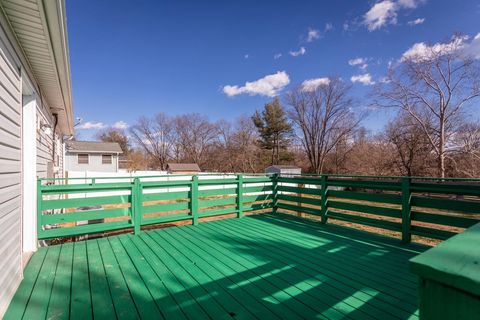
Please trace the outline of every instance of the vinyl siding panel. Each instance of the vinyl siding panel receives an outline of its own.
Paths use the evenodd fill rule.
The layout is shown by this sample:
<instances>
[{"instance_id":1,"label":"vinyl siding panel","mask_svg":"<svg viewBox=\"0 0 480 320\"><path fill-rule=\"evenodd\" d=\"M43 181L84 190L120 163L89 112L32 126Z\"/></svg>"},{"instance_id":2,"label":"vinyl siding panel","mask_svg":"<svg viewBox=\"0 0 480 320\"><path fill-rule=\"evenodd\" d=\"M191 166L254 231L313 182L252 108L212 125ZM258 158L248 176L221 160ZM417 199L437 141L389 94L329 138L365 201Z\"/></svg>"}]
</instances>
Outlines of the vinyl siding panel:
<instances>
[{"instance_id":1,"label":"vinyl siding panel","mask_svg":"<svg viewBox=\"0 0 480 320\"><path fill-rule=\"evenodd\" d=\"M22 272L21 249L21 143L21 85L19 68L12 55L12 50L2 30L0 28L0 258L0 270L3 270L0 274L0 318L5 310L21 279Z\"/></svg>"}]
</instances>

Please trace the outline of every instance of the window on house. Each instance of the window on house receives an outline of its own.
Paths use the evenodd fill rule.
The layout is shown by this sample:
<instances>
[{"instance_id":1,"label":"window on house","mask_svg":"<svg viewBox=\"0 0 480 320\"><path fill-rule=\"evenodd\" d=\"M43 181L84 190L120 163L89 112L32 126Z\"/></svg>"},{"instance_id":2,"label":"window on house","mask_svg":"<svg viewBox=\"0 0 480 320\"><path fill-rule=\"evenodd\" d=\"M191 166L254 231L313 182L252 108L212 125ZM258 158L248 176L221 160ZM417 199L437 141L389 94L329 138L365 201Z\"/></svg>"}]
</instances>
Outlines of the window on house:
<instances>
[{"instance_id":1,"label":"window on house","mask_svg":"<svg viewBox=\"0 0 480 320\"><path fill-rule=\"evenodd\" d=\"M102 155L102 164L112 164L112 155Z\"/></svg>"},{"instance_id":2,"label":"window on house","mask_svg":"<svg viewBox=\"0 0 480 320\"><path fill-rule=\"evenodd\" d=\"M87 154L78 154L78 164L89 164L89 155Z\"/></svg>"}]
</instances>

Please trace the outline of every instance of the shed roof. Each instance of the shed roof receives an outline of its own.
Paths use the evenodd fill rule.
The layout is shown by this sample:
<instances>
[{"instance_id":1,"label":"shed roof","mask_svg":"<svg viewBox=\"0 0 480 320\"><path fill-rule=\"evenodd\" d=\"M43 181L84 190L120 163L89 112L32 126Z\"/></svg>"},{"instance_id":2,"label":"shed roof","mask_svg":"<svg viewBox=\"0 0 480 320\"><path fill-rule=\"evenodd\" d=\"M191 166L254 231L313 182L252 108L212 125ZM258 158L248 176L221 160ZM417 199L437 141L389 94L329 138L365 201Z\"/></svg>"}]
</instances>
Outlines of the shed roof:
<instances>
[{"instance_id":1,"label":"shed roof","mask_svg":"<svg viewBox=\"0 0 480 320\"><path fill-rule=\"evenodd\" d=\"M201 170L197 163L168 163L167 165L167 169L171 171L177 171L196 172L200 172Z\"/></svg>"},{"instance_id":2,"label":"shed roof","mask_svg":"<svg viewBox=\"0 0 480 320\"><path fill-rule=\"evenodd\" d=\"M80 152L101 153L123 153L123 152L118 142L108 142L86 141L69 141L66 143L67 151L72 152Z\"/></svg>"}]
</instances>

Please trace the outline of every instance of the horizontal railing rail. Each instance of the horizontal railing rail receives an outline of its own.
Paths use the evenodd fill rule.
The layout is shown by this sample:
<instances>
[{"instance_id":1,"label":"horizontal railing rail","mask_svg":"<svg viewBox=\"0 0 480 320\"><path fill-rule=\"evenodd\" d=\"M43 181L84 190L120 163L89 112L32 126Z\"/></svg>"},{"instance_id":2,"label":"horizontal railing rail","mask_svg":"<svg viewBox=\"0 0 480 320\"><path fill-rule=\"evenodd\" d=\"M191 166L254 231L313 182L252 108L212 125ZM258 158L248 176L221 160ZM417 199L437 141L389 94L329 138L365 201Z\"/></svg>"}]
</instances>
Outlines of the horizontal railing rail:
<instances>
[{"instance_id":1,"label":"horizontal railing rail","mask_svg":"<svg viewBox=\"0 0 480 320\"><path fill-rule=\"evenodd\" d=\"M325 224L329 220L345 224L360 225L382 229L399 234L404 242L410 242L412 235L442 240L462 231L480 221L480 179L446 179L415 177L387 177L365 176L319 175L204 174L198 175L176 175L115 178L111 177L68 179L39 179L37 185L38 239L50 239L127 229L137 233L144 227L164 223L188 221L196 225L200 219L229 214L239 217L249 213L266 211L295 214L304 217L315 217Z\"/></svg>"},{"instance_id":2,"label":"horizontal railing rail","mask_svg":"<svg viewBox=\"0 0 480 320\"><path fill-rule=\"evenodd\" d=\"M183 175L174 175L155 177L137 177L130 179L119 179L120 182L113 183L117 178L88 178L89 183L82 183L85 179L73 180L63 180L61 184L51 184L49 179L39 179L37 186L38 239L58 238L126 229L130 229L137 233L144 226L188 220L197 225L198 219L228 214L234 214L241 218L244 214L273 208L272 185L272 177L249 174L219 174L193 176Z\"/></svg>"}]
</instances>

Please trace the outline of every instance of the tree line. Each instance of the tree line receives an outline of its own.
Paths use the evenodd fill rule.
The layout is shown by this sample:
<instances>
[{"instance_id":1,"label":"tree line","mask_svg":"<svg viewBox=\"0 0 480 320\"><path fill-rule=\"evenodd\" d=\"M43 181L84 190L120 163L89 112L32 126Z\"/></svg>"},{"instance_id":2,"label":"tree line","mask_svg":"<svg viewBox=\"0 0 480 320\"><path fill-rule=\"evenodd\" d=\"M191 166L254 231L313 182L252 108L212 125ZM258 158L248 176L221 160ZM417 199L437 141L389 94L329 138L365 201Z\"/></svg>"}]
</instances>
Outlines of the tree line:
<instances>
[{"instance_id":1,"label":"tree line","mask_svg":"<svg viewBox=\"0 0 480 320\"><path fill-rule=\"evenodd\" d=\"M119 142L128 158L129 170L165 169L167 162L196 162L204 171L227 172L262 172L270 164L293 164L301 167L303 172L348 174L471 177L478 177L480 173L480 127L477 102L480 95L480 66L477 59L463 50L461 41L454 41L461 35L455 35L453 40L434 46L425 46L424 51L403 58L390 68L387 76L375 86L368 98L370 110L375 112L392 109L395 115L381 132L373 133L360 126L367 112L359 110L357 101L353 98L351 86L339 77L330 77L315 87L298 86L281 97L277 97L252 115L246 115L232 121L211 121L204 115L193 113L173 117L162 113L149 117L141 117L127 132L115 129L108 129L98 134L98 140Z\"/></svg>"}]
</instances>

